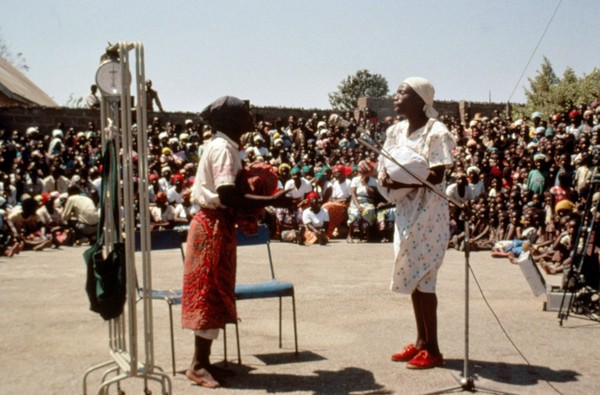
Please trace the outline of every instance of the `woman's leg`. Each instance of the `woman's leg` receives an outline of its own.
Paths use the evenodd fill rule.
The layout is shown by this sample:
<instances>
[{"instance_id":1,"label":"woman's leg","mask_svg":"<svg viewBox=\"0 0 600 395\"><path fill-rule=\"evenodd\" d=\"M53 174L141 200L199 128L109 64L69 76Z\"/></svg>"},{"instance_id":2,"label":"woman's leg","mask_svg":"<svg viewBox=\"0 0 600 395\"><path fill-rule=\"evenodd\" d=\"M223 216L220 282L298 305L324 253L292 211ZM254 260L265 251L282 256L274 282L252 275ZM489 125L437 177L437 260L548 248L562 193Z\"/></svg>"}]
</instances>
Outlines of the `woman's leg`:
<instances>
[{"instance_id":1,"label":"woman's leg","mask_svg":"<svg viewBox=\"0 0 600 395\"><path fill-rule=\"evenodd\" d=\"M359 226L360 236L360 240L365 242L369 241L371 224L367 221L365 219L361 219L360 222Z\"/></svg>"},{"instance_id":2,"label":"woman's leg","mask_svg":"<svg viewBox=\"0 0 600 395\"><path fill-rule=\"evenodd\" d=\"M415 344L416 348L421 349L426 349L431 354L435 356L440 355L437 334L437 297L435 293L425 293L418 290L415 290L412 295L413 306L415 313L417 328L417 340Z\"/></svg>"},{"instance_id":3,"label":"woman's leg","mask_svg":"<svg viewBox=\"0 0 600 395\"><path fill-rule=\"evenodd\" d=\"M416 324L417 334L417 338L415 342L415 347L418 349L423 349L426 345L426 332L424 323L422 303L420 295L421 293L416 289L411 295Z\"/></svg>"},{"instance_id":4,"label":"woman's leg","mask_svg":"<svg viewBox=\"0 0 600 395\"><path fill-rule=\"evenodd\" d=\"M353 237L355 232L356 226L354 222L348 222L348 227L349 229L347 237L347 242L352 243L353 241Z\"/></svg>"},{"instance_id":5,"label":"woman's leg","mask_svg":"<svg viewBox=\"0 0 600 395\"><path fill-rule=\"evenodd\" d=\"M219 382L215 380L209 371L210 365L210 353L213 340L204 338L199 336L195 336L195 345L194 354L191 365L186 372L186 377L193 381L199 385L208 388L216 388L220 386Z\"/></svg>"}]
</instances>

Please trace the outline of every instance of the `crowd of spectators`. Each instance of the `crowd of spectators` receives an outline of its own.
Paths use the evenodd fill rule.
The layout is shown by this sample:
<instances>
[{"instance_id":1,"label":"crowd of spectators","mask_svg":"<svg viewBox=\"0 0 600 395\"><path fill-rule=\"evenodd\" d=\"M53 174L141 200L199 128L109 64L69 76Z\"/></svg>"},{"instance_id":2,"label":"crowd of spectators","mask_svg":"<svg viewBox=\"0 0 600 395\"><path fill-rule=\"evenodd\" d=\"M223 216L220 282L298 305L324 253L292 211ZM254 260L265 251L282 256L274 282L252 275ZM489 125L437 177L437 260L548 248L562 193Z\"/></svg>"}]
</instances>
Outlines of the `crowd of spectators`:
<instances>
[{"instance_id":1,"label":"crowd of spectators","mask_svg":"<svg viewBox=\"0 0 600 395\"><path fill-rule=\"evenodd\" d=\"M475 114L464 122L449 116L439 117L456 137L455 165L446 173L448 195L469 207L470 249L489 250L494 257L505 257L514 262L523 251L530 251L535 261L550 274L562 271L568 258L573 232L578 227L593 180L592 174L600 159L600 106L596 102L568 109L565 113L545 114L535 112L528 117L514 119L500 112L487 117ZM328 117L314 114L310 117L268 121L257 116L254 129L241 137L240 148L245 167L269 165L280 179L280 188L287 189L296 202L295 209L266 209L262 220L270 225L274 239L301 244L325 244L333 238L356 242L384 242L392 240L395 207L379 195L375 173L377 154L358 142L359 138L379 147L383 145L387 128L399 119L391 117L380 119L369 110ZM93 241L98 220L101 152L100 132L91 122L86 130L79 130L60 124L43 134L35 125L24 131L0 130L0 252L10 257L24 248L36 250ZM153 229L186 225L198 209L191 199L190 190L204 146L214 132L207 126L189 119L182 126L155 117L148 125L148 152L150 216ZM451 206L451 248L463 249L465 229L460 209Z\"/></svg>"}]
</instances>

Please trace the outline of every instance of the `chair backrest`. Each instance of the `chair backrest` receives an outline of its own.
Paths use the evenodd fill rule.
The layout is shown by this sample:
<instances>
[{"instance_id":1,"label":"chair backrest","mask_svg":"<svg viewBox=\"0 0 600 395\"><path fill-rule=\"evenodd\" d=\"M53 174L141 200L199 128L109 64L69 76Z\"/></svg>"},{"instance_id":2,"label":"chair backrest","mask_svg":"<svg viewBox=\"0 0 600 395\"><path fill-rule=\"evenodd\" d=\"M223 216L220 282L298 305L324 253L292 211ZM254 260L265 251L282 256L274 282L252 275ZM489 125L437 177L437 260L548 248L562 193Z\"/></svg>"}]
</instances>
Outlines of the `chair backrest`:
<instances>
[{"instance_id":1,"label":"chair backrest","mask_svg":"<svg viewBox=\"0 0 600 395\"><path fill-rule=\"evenodd\" d=\"M185 242L186 236L185 232L183 232L176 230L165 230L161 231L154 231L150 232L150 240L151 250L158 250L179 249L184 260L184 254L183 243ZM135 234L135 251L141 251L141 242L140 233L138 230Z\"/></svg>"},{"instance_id":2,"label":"chair backrest","mask_svg":"<svg viewBox=\"0 0 600 395\"><path fill-rule=\"evenodd\" d=\"M267 250L268 254L268 258L271 274L271 278L275 281L275 276L270 247L270 232L269 227L263 224L258 224L258 233L255 235L248 235L244 234L241 230L237 229L237 239L238 247L257 245L266 245Z\"/></svg>"},{"instance_id":3,"label":"chair backrest","mask_svg":"<svg viewBox=\"0 0 600 395\"><path fill-rule=\"evenodd\" d=\"M178 230L165 230L161 231L150 231L150 243L151 251L162 250L179 249L183 260L185 259L185 253L183 244L186 240L186 233ZM135 251L141 251L141 237L140 232L138 229L135 233ZM136 287L138 290L138 295L140 299L143 297L144 291L140 286L137 277L137 272L136 274Z\"/></svg>"}]
</instances>

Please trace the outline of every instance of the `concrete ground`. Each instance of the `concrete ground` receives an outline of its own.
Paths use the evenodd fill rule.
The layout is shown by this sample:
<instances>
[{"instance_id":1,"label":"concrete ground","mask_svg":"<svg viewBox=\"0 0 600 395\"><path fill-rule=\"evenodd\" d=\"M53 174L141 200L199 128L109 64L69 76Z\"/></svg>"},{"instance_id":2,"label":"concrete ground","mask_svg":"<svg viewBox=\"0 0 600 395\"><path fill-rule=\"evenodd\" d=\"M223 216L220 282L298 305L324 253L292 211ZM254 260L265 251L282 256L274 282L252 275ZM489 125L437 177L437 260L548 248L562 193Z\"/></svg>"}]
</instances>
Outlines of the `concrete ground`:
<instances>
[{"instance_id":1,"label":"concrete ground","mask_svg":"<svg viewBox=\"0 0 600 395\"><path fill-rule=\"evenodd\" d=\"M155 365L163 368L171 378L173 394L262 394L277 393L300 394L419 394L457 387L455 377L463 373L465 356L465 270L463 253L449 249L438 279L440 345L446 362L444 367L423 371L407 370L404 364L391 362L389 356L416 337L410 298L388 291L392 257L392 244L351 244L335 241L327 246L300 246L274 242L272 248L277 278L295 283L300 357L294 356L291 304L288 299L283 302L283 349L278 348L278 305L276 299L239 301L242 366L236 363L234 326L228 328L229 366L235 373L224 388L209 390L191 384L182 373L192 357L193 335L179 327L180 307L174 306L177 376L171 376L168 306L162 301L153 302ZM468 375L473 378L477 390L488 389L518 394L586 394L599 393L600 323L571 316L560 327L556 312L543 311L544 295L535 298L519 267L504 260L491 258L488 252L474 252L469 261L485 297L485 301L471 276ZM67 247L62 249L20 253L17 257L0 259L0 394L82 394L84 373L89 367L110 359L107 324L97 315L89 311L84 287L85 271L82 254L86 247ZM181 284L181 259L179 251L159 251L152 254L154 288L179 288ZM250 282L269 278L265 249L261 247L239 248L238 282ZM138 377L123 381L120 389L129 394L144 394L144 381ZM103 369L89 375L87 394L98 393ZM212 362L223 361L223 343L220 337L213 345ZM155 394L161 394L160 385L150 380L148 388ZM141 327L138 338L141 360L144 351ZM548 283L557 284L559 277L550 277ZM142 315L140 302L138 316Z\"/></svg>"}]
</instances>

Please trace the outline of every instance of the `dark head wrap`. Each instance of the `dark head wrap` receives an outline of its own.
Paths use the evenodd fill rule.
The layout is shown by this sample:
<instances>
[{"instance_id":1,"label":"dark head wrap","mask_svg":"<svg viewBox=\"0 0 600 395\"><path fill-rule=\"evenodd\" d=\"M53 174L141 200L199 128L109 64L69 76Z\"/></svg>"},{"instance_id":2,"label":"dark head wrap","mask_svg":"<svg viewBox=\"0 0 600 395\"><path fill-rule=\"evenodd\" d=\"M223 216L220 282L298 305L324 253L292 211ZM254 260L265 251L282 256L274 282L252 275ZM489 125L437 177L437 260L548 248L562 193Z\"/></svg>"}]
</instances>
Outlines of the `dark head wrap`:
<instances>
[{"instance_id":1,"label":"dark head wrap","mask_svg":"<svg viewBox=\"0 0 600 395\"><path fill-rule=\"evenodd\" d=\"M221 131L227 134L229 132L238 132L240 128L246 128L245 122L248 118L249 109L245 102L235 97L229 96L223 96L206 107L200 114L200 115L204 121L212 126L213 130Z\"/></svg>"}]
</instances>

